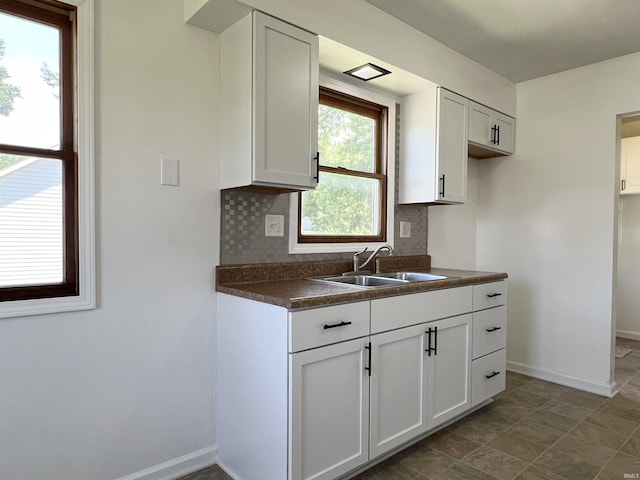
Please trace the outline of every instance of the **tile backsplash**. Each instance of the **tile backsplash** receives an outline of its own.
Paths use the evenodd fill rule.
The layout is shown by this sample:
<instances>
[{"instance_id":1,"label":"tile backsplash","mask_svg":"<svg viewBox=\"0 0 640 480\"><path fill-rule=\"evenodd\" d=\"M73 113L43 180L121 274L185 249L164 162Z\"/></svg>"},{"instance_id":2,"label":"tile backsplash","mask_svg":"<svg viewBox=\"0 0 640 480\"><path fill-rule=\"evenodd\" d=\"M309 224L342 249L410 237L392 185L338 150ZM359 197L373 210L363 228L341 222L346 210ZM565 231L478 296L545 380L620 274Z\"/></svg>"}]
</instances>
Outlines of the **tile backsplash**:
<instances>
[{"instance_id":1,"label":"tile backsplash","mask_svg":"<svg viewBox=\"0 0 640 480\"><path fill-rule=\"evenodd\" d=\"M338 259L351 258L351 253L325 254L300 254L292 255L288 253L289 217L289 194L278 195L239 191L222 191L221 240L221 265L244 263L262 263ZM427 207L422 205L395 205L395 250L398 255L417 255L426 254L427 222ZM265 237L265 218L266 214L285 215L285 231L283 237ZM411 221L411 238L399 238L399 221Z\"/></svg>"},{"instance_id":2,"label":"tile backsplash","mask_svg":"<svg viewBox=\"0 0 640 480\"><path fill-rule=\"evenodd\" d=\"M221 217L221 234L220 265L246 263L261 263L342 259L350 259L352 252L333 254L297 254L293 255L288 253L289 218L289 194L271 194L232 190L222 190L221 195L222 212ZM398 175L396 174L394 218L394 248L397 255L425 255L427 251L427 206L422 204L412 205L397 205ZM283 237L265 237L265 218L267 214L285 216L285 229ZM411 222L411 238L400 238L399 233L400 221ZM397 173L399 170L399 141L396 141L395 164ZM399 121L396 122L397 139L399 139ZM399 105L397 109L399 119Z\"/></svg>"}]
</instances>

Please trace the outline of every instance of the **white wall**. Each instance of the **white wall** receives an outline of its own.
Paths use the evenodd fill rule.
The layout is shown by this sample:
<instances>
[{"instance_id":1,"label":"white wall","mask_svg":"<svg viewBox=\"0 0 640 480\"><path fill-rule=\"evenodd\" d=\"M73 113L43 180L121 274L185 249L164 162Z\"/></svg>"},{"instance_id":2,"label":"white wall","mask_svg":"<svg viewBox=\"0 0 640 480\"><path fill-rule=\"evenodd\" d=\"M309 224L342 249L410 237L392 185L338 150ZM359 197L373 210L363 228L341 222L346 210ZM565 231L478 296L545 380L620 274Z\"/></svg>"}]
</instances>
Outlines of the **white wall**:
<instances>
[{"instance_id":1,"label":"white wall","mask_svg":"<svg viewBox=\"0 0 640 480\"><path fill-rule=\"evenodd\" d=\"M440 205L430 206L428 210L428 228L427 232L428 238L427 245L428 253L432 258L432 266L436 267L475 270L476 266L476 246L478 186L478 176L482 170L484 160L469 158L467 176L467 199L464 204L456 205Z\"/></svg>"},{"instance_id":2,"label":"white wall","mask_svg":"<svg viewBox=\"0 0 640 480\"><path fill-rule=\"evenodd\" d=\"M479 177L477 249L477 269L502 270L509 272L509 314L508 361L512 368L603 393L610 391L612 334L612 304L617 238L617 192L616 115L640 110L640 54L635 54L523 83L517 85L517 153L511 157L488 160L488 169Z\"/></svg>"},{"instance_id":3,"label":"white wall","mask_svg":"<svg viewBox=\"0 0 640 480\"><path fill-rule=\"evenodd\" d=\"M620 214L617 281L616 296L616 329L620 335L630 338L640 339L640 297L637 293L640 289L640 195L620 195Z\"/></svg>"},{"instance_id":4,"label":"white wall","mask_svg":"<svg viewBox=\"0 0 640 480\"><path fill-rule=\"evenodd\" d=\"M101 0L96 2L97 199L98 309L91 311L0 320L0 478L22 480L79 480L148 479L213 462L214 428L213 269L218 257L218 218L216 113L217 105L217 35L183 23L182 0ZM181 187L162 187L159 183L160 156L180 158ZM161 471L144 476L135 473L160 464Z\"/></svg>"},{"instance_id":5,"label":"white wall","mask_svg":"<svg viewBox=\"0 0 640 480\"><path fill-rule=\"evenodd\" d=\"M511 115L515 115L515 90L514 83L447 47L428 36L416 30L363 0L242 0L248 5L307 29L420 76L449 89Z\"/></svg>"}]
</instances>

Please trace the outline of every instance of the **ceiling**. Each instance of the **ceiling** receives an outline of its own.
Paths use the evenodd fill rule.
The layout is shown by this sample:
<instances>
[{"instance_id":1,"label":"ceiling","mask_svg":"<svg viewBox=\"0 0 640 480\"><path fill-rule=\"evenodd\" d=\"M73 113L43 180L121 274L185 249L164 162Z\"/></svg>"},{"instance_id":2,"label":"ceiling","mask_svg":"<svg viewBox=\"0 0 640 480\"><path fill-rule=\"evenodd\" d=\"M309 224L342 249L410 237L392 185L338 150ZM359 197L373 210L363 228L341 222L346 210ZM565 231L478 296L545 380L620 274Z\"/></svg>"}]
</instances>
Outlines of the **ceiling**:
<instances>
[{"instance_id":1,"label":"ceiling","mask_svg":"<svg viewBox=\"0 0 640 480\"><path fill-rule=\"evenodd\" d=\"M364 0L495 72L515 82L523 81L640 51L640 0Z\"/></svg>"}]
</instances>

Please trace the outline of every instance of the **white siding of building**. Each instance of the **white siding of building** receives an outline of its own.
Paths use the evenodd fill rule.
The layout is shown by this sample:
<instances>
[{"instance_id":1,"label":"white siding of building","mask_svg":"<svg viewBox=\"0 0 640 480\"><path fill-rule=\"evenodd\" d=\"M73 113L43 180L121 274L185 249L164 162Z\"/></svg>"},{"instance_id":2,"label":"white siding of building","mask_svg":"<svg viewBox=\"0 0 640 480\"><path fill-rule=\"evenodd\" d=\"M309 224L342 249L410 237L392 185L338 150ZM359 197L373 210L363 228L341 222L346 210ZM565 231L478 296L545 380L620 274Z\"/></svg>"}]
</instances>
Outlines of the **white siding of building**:
<instances>
[{"instance_id":1,"label":"white siding of building","mask_svg":"<svg viewBox=\"0 0 640 480\"><path fill-rule=\"evenodd\" d=\"M63 223L62 200L62 173L60 160L30 159L0 171L0 286L14 286L61 282L63 274Z\"/></svg>"}]
</instances>

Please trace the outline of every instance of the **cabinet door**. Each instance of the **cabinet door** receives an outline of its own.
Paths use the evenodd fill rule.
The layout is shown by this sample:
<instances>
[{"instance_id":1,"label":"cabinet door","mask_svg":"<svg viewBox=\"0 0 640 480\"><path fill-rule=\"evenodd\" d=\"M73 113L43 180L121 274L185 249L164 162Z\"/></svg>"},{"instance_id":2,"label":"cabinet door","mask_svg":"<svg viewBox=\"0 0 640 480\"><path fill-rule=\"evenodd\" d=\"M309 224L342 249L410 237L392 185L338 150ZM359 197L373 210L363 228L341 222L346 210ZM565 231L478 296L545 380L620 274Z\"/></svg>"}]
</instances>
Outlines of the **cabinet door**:
<instances>
[{"instance_id":1,"label":"cabinet door","mask_svg":"<svg viewBox=\"0 0 640 480\"><path fill-rule=\"evenodd\" d=\"M370 447L372 459L426 431L426 424L424 415L425 379L425 329L419 325L372 336L371 343L372 366L371 373L371 406Z\"/></svg>"},{"instance_id":2,"label":"cabinet door","mask_svg":"<svg viewBox=\"0 0 640 480\"><path fill-rule=\"evenodd\" d=\"M471 101L469 103L469 117L468 140L477 144L485 146L494 147L492 140L492 133L493 121L492 116L493 110L475 102Z\"/></svg>"},{"instance_id":3,"label":"cabinet door","mask_svg":"<svg viewBox=\"0 0 640 480\"><path fill-rule=\"evenodd\" d=\"M453 203L463 203L466 199L468 148L468 99L442 88L439 88L438 108L437 145L437 176L439 184L437 188L438 200Z\"/></svg>"},{"instance_id":4,"label":"cabinet door","mask_svg":"<svg viewBox=\"0 0 640 480\"><path fill-rule=\"evenodd\" d=\"M369 409L369 375L365 369L368 365L368 337L289 355L290 379L289 392L290 398L289 439L289 480L324 480L333 479L368 461Z\"/></svg>"},{"instance_id":5,"label":"cabinet door","mask_svg":"<svg viewBox=\"0 0 640 480\"><path fill-rule=\"evenodd\" d=\"M259 12L255 12L254 23L254 147L253 157L254 181L261 183L280 184L310 188L316 187L316 167L318 99L318 40L317 36Z\"/></svg>"},{"instance_id":6,"label":"cabinet door","mask_svg":"<svg viewBox=\"0 0 640 480\"><path fill-rule=\"evenodd\" d=\"M483 105L470 101L469 104L469 115L468 140L474 148L470 148L471 155L480 158L485 158L493 156L498 156L500 154L511 154L515 152L515 132L516 122L514 118L496 111ZM496 155L490 152L499 152ZM484 148L478 148L474 146L479 146Z\"/></svg>"},{"instance_id":7,"label":"cabinet door","mask_svg":"<svg viewBox=\"0 0 640 480\"><path fill-rule=\"evenodd\" d=\"M496 111L494 118L494 124L497 129L495 134L496 148L507 153L515 153L515 119L497 112Z\"/></svg>"},{"instance_id":8,"label":"cabinet door","mask_svg":"<svg viewBox=\"0 0 640 480\"><path fill-rule=\"evenodd\" d=\"M630 137L621 139L621 189L620 193L625 194L640 193L640 137Z\"/></svg>"},{"instance_id":9,"label":"cabinet door","mask_svg":"<svg viewBox=\"0 0 640 480\"><path fill-rule=\"evenodd\" d=\"M427 395L426 399L428 430L462 413L470 407L471 325L471 314L466 314L426 324L427 328L437 329L436 333L431 335L431 351L428 355L427 370Z\"/></svg>"}]
</instances>

